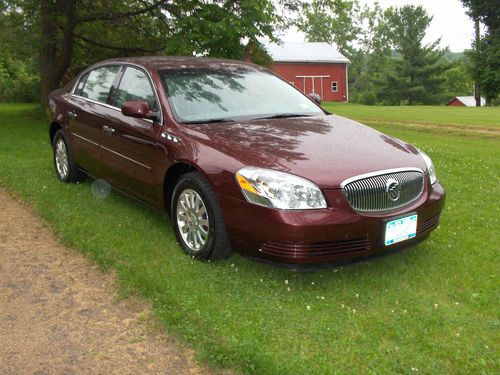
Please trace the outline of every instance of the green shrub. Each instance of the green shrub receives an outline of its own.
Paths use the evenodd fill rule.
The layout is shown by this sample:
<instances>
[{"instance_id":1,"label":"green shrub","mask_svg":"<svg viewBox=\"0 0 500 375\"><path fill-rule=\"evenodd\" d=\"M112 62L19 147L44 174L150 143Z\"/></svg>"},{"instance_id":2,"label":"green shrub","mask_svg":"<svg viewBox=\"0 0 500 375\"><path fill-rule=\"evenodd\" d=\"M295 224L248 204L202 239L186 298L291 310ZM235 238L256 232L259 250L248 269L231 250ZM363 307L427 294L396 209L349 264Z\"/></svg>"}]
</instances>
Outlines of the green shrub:
<instances>
[{"instance_id":1,"label":"green shrub","mask_svg":"<svg viewBox=\"0 0 500 375\"><path fill-rule=\"evenodd\" d=\"M39 102L40 78L36 69L36 65L34 61L22 61L9 58L0 58L0 102Z\"/></svg>"}]
</instances>

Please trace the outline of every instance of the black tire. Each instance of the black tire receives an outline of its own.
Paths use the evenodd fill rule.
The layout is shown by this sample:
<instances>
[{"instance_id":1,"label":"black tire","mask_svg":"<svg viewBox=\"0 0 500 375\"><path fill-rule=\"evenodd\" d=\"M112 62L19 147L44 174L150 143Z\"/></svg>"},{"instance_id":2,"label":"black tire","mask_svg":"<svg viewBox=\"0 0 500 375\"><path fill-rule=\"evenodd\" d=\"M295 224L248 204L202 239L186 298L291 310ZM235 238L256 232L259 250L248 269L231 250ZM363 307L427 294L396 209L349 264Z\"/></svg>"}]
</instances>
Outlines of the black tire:
<instances>
[{"instance_id":1,"label":"black tire","mask_svg":"<svg viewBox=\"0 0 500 375\"><path fill-rule=\"evenodd\" d=\"M53 157L54 167L56 175L60 181L68 183L79 182L85 180L86 176L84 172L80 170L78 166L75 162L71 149L63 131L62 130L58 130L55 135L53 141L52 148L53 146ZM66 169L63 170L61 167L61 163L58 164L57 155L57 149L62 146L60 145L61 141L64 145L66 157Z\"/></svg>"},{"instance_id":2,"label":"black tire","mask_svg":"<svg viewBox=\"0 0 500 375\"><path fill-rule=\"evenodd\" d=\"M191 172L184 175L178 180L173 193L171 208L171 217L175 234L178 242L184 252L198 259L207 260L217 260L229 258L232 252L225 225L223 218L222 211L216 195L208 181L202 175L197 172ZM208 234L206 242L198 249L194 250L192 246L188 243L189 239L184 238L179 227L179 218L188 217L185 215L179 215L178 205L182 205L179 200L186 202L186 194L192 194L192 191L196 192L203 203L206 213L199 217L201 224L201 220L208 221L208 228L206 228L197 221L195 226L199 225L205 228ZM197 239L201 240L201 236Z\"/></svg>"}]
</instances>

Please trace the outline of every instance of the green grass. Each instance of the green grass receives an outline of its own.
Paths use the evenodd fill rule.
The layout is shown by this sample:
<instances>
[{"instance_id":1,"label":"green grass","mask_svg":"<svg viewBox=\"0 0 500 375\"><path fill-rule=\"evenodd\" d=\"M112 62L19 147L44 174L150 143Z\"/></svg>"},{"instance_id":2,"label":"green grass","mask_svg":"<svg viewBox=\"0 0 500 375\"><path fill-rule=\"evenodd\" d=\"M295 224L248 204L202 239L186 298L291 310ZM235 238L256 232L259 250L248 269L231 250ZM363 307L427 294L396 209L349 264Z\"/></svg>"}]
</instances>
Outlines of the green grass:
<instances>
[{"instance_id":1,"label":"green grass","mask_svg":"<svg viewBox=\"0 0 500 375\"><path fill-rule=\"evenodd\" d=\"M471 128L492 128L496 129L500 128L500 107L463 107L441 106L369 106L365 105L327 102L323 104L326 109L336 114L357 120L378 123L394 123L409 124L438 125L443 126L450 125Z\"/></svg>"},{"instance_id":2,"label":"green grass","mask_svg":"<svg viewBox=\"0 0 500 375\"><path fill-rule=\"evenodd\" d=\"M33 106L0 104L0 183L23 197L50 223L63 243L90 255L101 267L116 269L125 293L138 293L152 301L157 315L167 329L194 347L201 359L213 364L255 374L412 373L442 374L447 373L499 373L499 331L498 256L500 144L498 140L409 130L404 127L378 126L381 130L415 144L433 157L440 178L447 189L447 206L440 226L426 242L403 252L351 265L314 273L293 273L251 261L236 255L227 261L212 263L196 262L180 252L166 218L115 192L106 199L97 199L91 192L91 181L76 185L57 182L52 169L51 154L45 121L32 117Z\"/></svg>"}]
</instances>

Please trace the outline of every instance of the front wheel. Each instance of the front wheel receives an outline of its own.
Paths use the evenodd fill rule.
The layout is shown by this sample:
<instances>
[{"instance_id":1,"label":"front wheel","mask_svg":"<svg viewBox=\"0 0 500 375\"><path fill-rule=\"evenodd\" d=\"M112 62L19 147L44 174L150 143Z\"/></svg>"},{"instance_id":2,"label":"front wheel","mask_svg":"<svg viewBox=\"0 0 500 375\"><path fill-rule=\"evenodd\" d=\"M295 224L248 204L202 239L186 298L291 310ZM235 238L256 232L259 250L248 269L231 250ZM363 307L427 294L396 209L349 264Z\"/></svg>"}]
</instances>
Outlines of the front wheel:
<instances>
[{"instance_id":1,"label":"front wheel","mask_svg":"<svg viewBox=\"0 0 500 375\"><path fill-rule=\"evenodd\" d=\"M232 253L217 196L206 179L197 172L190 172L180 178L174 190L171 208L171 216L177 240L184 252L199 259L213 260L228 258Z\"/></svg>"}]
</instances>

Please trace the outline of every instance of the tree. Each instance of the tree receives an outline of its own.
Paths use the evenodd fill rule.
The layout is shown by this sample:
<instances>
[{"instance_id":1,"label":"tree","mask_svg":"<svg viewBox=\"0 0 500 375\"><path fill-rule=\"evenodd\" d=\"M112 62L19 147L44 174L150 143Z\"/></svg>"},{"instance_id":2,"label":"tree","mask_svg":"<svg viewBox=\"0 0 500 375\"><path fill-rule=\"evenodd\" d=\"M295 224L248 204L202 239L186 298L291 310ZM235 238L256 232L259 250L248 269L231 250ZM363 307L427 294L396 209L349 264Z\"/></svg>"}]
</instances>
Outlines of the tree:
<instances>
[{"instance_id":1,"label":"tree","mask_svg":"<svg viewBox=\"0 0 500 375\"><path fill-rule=\"evenodd\" d=\"M482 92L486 98L487 104L491 104L491 101L499 96L500 92L500 8L498 5L498 0L462 0L462 2L469 10L468 14L473 20L477 20L483 23L486 27L486 34L480 40L475 42L472 49L467 52L472 61L472 75L475 81L478 82Z\"/></svg>"},{"instance_id":2,"label":"tree","mask_svg":"<svg viewBox=\"0 0 500 375\"><path fill-rule=\"evenodd\" d=\"M19 21L14 26L22 30L21 35L34 40L25 47L38 57L41 81L40 97L43 105L47 106L47 95L84 66L103 58L127 55L167 54L206 55L219 57L242 58L244 51L243 40L266 36L273 40L276 29L282 26L282 19L278 14L271 0L216 0L209 2L202 0L111 0L104 1L78 0L6 0L0 9L3 18ZM278 0L282 7L293 8L295 0ZM7 34L14 35L11 29Z\"/></svg>"},{"instance_id":3,"label":"tree","mask_svg":"<svg viewBox=\"0 0 500 375\"><path fill-rule=\"evenodd\" d=\"M447 98L451 99L456 96L470 96L473 92L474 83L469 70L469 67L466 61L462 57L462 59L451 63L451 68L444 72L444 76L445 80L444 85L444 91Z\"/></svg>"},{"instance_id":4,"label":"tree","mask_svg":"<svg viewBox=\"0 0 500 375\"><path fill-rule=\"evenodd\" d=\"M40 50L41 94L42 104L46 107L48 94L58 86L73 61L75 39L104 48L110 48L110 44L97 42L95 38L90 38L85 31L92 24L96 24L98 29L100 22L114 23L119 29L122 24L127 24L132 27L137 25L133 21L147 14L151 14L156 11L156 16L161 16L160 7L167 5L162 1L156 1L151 3L131 2L128 8L122 7L111 7L111 5L121 5L114 2L106 2L104 7L99 7L100 2L95 2L93 6L88 2L73 0L41 0L39 4L41 37ZM133 46L122 48L123 51L146 52L146 48ZM114 48L121 50L120 46ZM149 49L152 53L155 49ZM135 40L130 38L129 42Z\"/></svg>"},{"instance_id":5,"label":"tree","mask_svg":"<svg viewBox=\"0 0 500 375\"><path fill-rule=\"evenodd\" d=\"M351 79L350 83L351 101L367 104L374 104L378 101L377 96L377 87L387 74L387 69L390 65L391 50L388 36L387 21L385 14L379 5L376 3L372 6L365 5L358 14L358 23L360 26L360 31L358 35L357 43L359 47L351 58L352 63L349 69Z\"/></svg>"},{"instance_id":6,"label":"tree","mask_svg":"<svg viewBox=\"0 0 500 375\"><path fill-rule=\"evenodd\" d=\"M38 60L30 46L34 45L37 39L31 35L26 33L20 21L19 17L6 17L2 11L5 10L5 3L0 3L0 37L0 101L20 102L27 101L39 101L39 83Z\"/></svg>"},{"instance_id":7,"label":"tree","mask_svg":"<svg viewBox=\"0 0 500 375\"><path fill-rule=\"evenodd\" d=\"M306 39L311 42L326 42L330 44L336 44L340 52L350 58L354 55L355 51L353 43L357 38L360 31L360 28L356 21L357 19L356 13L359 12L359 6L357 0L312 0L311 3L303 3L301 12L302 16L297 20L296 25L298 29L306 34Z\"/></svg>"},{"instance_id":8,"label":"tree","mask_svg":"<svg viewBox=\"0 0 500 375\"><path fill-rule=\"evenodd\" d=\"M398 56L393 63L394 67L393 72L389 74L383 88L383 94L387 102L394 104L406 103L410 105L417 104L433 104L443 100L443 85L445 80L442 74L450 67L441 61L444 51L438 49L439 40L424 46L422 41L432 18L427 13L423 7L407 5L402 7L390 8L386 9L389 37Z\"/></svg>"}]
</instances>

